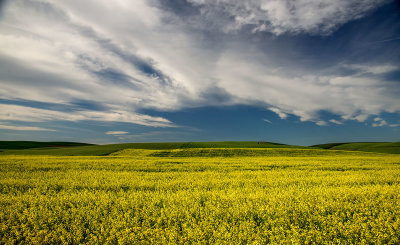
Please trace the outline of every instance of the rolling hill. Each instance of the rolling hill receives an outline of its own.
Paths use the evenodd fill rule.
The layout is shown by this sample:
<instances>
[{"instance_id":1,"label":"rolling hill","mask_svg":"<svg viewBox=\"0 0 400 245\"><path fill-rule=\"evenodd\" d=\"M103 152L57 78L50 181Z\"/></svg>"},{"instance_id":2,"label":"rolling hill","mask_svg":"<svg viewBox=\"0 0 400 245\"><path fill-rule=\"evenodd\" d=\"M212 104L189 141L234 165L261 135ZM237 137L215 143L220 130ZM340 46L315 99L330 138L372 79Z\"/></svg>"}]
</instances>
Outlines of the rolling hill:
<instances>
[{"instance_id":1,"label":"rolling hill","mask_svg":"<svg viewBox=\"0 0 400 245\"><path fill-rule=\"evenodd\" d=\"M325 144L313 145L312 147L320 148L324 149L337 150L360 151L372 152L385 153L396 154L400 154L400 142L355 142L351 143L333 143Z\"/></svg>"},{"instance_id":2,"label":"rolling hill","mask_svg":"<svg viewBox=\"0 0 400 245\"><path fill-rule=\"evenodd\" d=\"M0 148L4 150L0 154L27 155L57 155L74 156L72 155L81 156L102 156L126 149L140 149L163 150L177 149L198 148L303 148L305 147L298 146L286 145L277 143L249 141L225 141L223 142L184 142L162 143L129 143L119 144L97 145L90 145L62 147L55 147L51 144L55 142L36 142L44 145L40 148L22 148L22 142L20 148ZM52 147L45 147L46 144Z\"/></svg>"},{"instance_id":3,"label":"rolling hill","mask_svg":"<svg viewBox=\"0 0 400 245\"><path fill-rule=\"evenodd\" d=\"M34 148L53 147L58 147L56 148L65 147L83 146L94 145L92 144L83 143L75 142L47 142L27 141L0 141L0 149L30 149Z\"/></svg>"},{"instance_id":4,"label":"rolling hill","mask_svg":"<svg viewBox=\"0 0 400 245\"><path fill-rule=\"evenodd\" d=\"M400 154L400 142L389 143L387 142L368 142L346 143L334 143L314 145L310 147L305 147L269 142L245 141L231 141L209 142L184 142L150 143L128 143L118 144L96 145L84 143L70 142L45 142L23 141L0 141L0 154L5 155L50 155L73 156L103 156L127 149L169 150L178 149L205 148L290 148L299 149L316 148L330 150L359 151L395 154Z\"/></svg>"}]
</instances>

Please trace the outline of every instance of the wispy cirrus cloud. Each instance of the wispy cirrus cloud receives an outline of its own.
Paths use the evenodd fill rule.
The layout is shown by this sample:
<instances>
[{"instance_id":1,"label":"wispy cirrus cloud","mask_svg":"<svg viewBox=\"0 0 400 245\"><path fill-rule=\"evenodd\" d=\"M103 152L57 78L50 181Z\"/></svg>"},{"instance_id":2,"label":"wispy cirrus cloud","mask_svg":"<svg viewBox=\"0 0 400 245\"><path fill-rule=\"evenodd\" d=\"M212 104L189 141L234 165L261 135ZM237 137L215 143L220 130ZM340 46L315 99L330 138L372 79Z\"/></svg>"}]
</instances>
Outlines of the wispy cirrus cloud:
<instances>
[{"instance_id":1,"label":"wispy cirrus cloud","mask_svg":"<svg viewBox=\"0 0 400 245\"><path fill-rule=\"evenodd\" d=\"M273 124L272 123L271 121L267 119L264 119L262 120L269 124Z\"/></svg>"},{"instance_id":2,"label":"wispy cirrus cloud","mask_svg":"<svg viewBox=\"0 0 400 245\"><path fill-rule=\"evenodd\" d=\"M66 106L75 105L83 99L99 106L98 110L74 107L68 113L62 110L4 105L0 113L0 120L33 121L95 121L122 122L154 127L172 127L174 123L165 118L146 115L139 112L148 109L163 111L174 111L194 107L246 104L265 107L276 113L282 119L287 119L289 115L295 115L302 121L312 121L320 125L327 123L318 115L322 111L328 111L346 120L365 121L368 117L386 112L395 113L400 112L399 94L400 90L398 85L383 78L386 74L400 70L399 65L390 59L385 62L363 59L355 60L351 58L356 54L340 57L341 63L333 67L321 57L308 54L299 48L301 39L297 40L293 49L287 38L305 33L320 36L330 35L344 24L363 17L386 2L377 0L355 1L277 1L273 0L231 1L188 0L178 3L171 1L93 1L17 0L6 3L0 24L0 98L12 101L27 101L53 103ZM337 50L324 50L326 57L334 57ZM321 64L317 71L313 64ZM351 44L343 41L343 46Z\"/></svg>"},{"instance_id":3,"label":"wispy cirrus cloud","mask_svg":"<svg viewBox=\"0 0 400 245\"><path fill-rule=\"evenodd\" d=\"M166 119L161 117L154 117L137 113L124 111L93 111L83 110L71 112L65 112L34 108L25 106L13 105L0 104L0 120L7 121L43 122L46 121L70 121L74 122L81 121L90 121L113 122L133 123L135 124L153 127L172 127L176 126Z\"/></svg>"},{"instance_id":4,"label":"wispy cirrus cloud","mask_svg":"<svg viewBox=\"0 0 400 245\"><path fill-rule=\"evenodd\" d=\"M344 123L335 119L331 119L328 121L334 124L341 125Z\"/></svg>"},{"instance_id":5,"label":"wispy cirrus cloud","mask_svg":"<svg viewBox=\"0 0 400 245\"><path fill-rule=\"evenodd\" d=\"M115 135L117 136L129 134L129 132L123 131L108 131L104 134L111 135Z\"/></svg>"},{"instance_id":6,"label":"wispy cirrus cloud","mask_svg":"<svg viewBox=\"0 0 400 245\"><path fill-rule=\"evenodd\" d=\"M23 131L51 131L55 132L56 130L45 128L40 127L26 126L20 126L12 125L1 123L0 124L0 129L10 130Z\"/></svg>"},{"instance_id":7,"label":"wispy cirrus cloud","mask_svg":"<svg viewBox=\"0 0 400 245\"><path fill-rule=\"evenodd\" d=\"M320 0L299 0L295 1L267 0L253 0L249 1L233 0L223 0L219 1L207 0L188 0L192 3L200 8L200 11L203 16L213 21L218 20L222 23L226 23L223 27L225 31L233 31L246 26L251 26L254 32L261 31L267 31L279 35L285 33L289 33L296 34L300 32L304 32L314 34L329 34L345 23L352 20L361 18L371 10L389 1L379 0L363 0L365 1L349 0L326 1Z\"/></svg>"}]
</instances>

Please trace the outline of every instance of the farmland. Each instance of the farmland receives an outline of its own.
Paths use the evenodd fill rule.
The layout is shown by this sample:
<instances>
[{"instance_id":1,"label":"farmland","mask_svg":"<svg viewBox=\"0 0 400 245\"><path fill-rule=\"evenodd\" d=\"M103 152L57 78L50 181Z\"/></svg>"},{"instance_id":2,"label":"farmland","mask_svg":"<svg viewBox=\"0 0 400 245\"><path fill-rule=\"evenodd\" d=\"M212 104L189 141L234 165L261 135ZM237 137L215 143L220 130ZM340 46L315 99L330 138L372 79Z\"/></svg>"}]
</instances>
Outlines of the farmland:
<instances>
[{"instance_id":1,"label":"farmland","mask_svg":"<svg viewBox=\"0 0 400 245\"><path fill-rule=\"evenodd\" d=\"M273 144L262 145L253 143L231 147L227 144L215 143L214 147L205 147L199 143L193 147L178 145L113 146L104 157L105 146L82 146L57 149L17 150L4 151L0 157L0 244L30 243L45 244L75 244L82 243L97 244L256 244L275 243L294 244L320 243L347 244L400 244L400 155L393 154L317 149ZM78 149L83 152L81 156L68 156L78 154ZM54 154L41 155L37 152ZM87 149L92 149L91 157Z\"/></svg>"},{"instance_id":2,"label":"farmland","mask_svg":"<svg viewBox=\"0 0 400 245\"><path fill-rule=\"evenodd\" d=\"M399 154L400 152L400 142L355 142L353 143L336 143L328 144L316 145L313 147L323 148L321 149L343 150L362 151L371 152L388 153L395 154Z\"/></svg>"},{"instance_id":3,"label":"farmland","mask_svg":"<svg viewBox=\"0 0 400 245\"><path fill-rule=\"evenodd\" d=\"M36 148L26 147L27 143L0 141L0 151L3 150L0 154L10 155L63 155L74 156L72 155L81 156L101 156L108 155L121 150L128 149L146 149L159 150L201 148L304 148L304 147L265 142L244 141L238 142L184 142L162 143L129 143L119 144L97 145L90 145L75 147L40 147L45 144L37 141ZM80 143L71 143L75 145ZM53 145L55 142L51 142ZM24 150L19 150L24 148Z\"/></svg>"}]
</instances>

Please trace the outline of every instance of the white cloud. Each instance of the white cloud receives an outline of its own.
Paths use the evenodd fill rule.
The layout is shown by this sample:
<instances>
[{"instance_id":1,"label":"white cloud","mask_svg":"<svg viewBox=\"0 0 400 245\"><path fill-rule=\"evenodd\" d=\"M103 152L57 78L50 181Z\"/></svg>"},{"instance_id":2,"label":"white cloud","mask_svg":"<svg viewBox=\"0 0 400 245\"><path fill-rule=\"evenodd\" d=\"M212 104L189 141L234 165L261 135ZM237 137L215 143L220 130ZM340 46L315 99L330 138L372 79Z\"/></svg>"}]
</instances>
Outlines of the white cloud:
<instances>
[{"instance_id":1,"label":"white cloud","mask_svg":"<svg viewBox=\"0 0 400 245\"><path fill-rule=\"evenodd\" d=\"M327 126L328 125L327 122L323 121L324 120L320 120L315 123L319 126Z\"/></svg>"},{"instance_id":2,"label":"white cloud","mask_svg":"<svg viewBox=\"0 0 400 245\"><path fill-rule=\"evenodd\" d=\"M267 119L263 119L263 121L268 122L266 123L272 124L272 122L271 121Z\"/></svg>"},{"instance_id":3,"label":"white cloud","mask_svg":"<svg viewBox=\"0 0 400 245\"><path fill-rule=\"evenodd\" d=\"M1 79L0 96L7 99L19 99L60 103L64 103L83 98L103 104L117 106L123 104L135 108L141 107L167 110L183 108L184 100L200 100L200 93L214 82L203 75L212 70L214 51L202 49L196 46L196 40L173 24L167 26L159 20L169 16L158 9L150 6L149 1L120 2L111 4L107 1L71 1L16 1L9 4L3 20L0 24L0 43L1 48L0 55L8 65L7 72ZM92 73L110 71L122 74L125 81L113 81L107 77L99 78ZM150 67L162 71L164 77L153 76L142 72ZM21 77L19 70L24 70L32 74ZM15 62L19 66L12 66ZM148 17L141 18L142 14Z\"/></svg>"},{"instance_id":4,"label":"white cloud","mask_svg":"<svg viewBox=\"0 0 400 245\"><path fill-rule=\"evenodd\" d=\"M358 69L362 72L370 73L380 75L378 74L382 74L394 71L398 69L398 67L393 65L388 64L378 65L363 65L355 64L357 65L352 64L354 65L349 65L347 66L354 69Z\"/></svg>"},{"instance_id":5,"label":"white cloud","mask_svg":"<svg viewBox=\"0 0 400 245\"><path fill-rule=\"evenodd\" d=\"M278 108L271 107L267 109L269 109L269 110L275 113L282 119L285 119L289 116L284 112L283 112Z\"/></svg>"},{"instance_id":6,"label":"white cloud","mask_svg":"<svg viewBox=\"0 0 400 245\"><path fill-rule=\"evenodd\" d=\"M222 22L221 18L233 18L235 22L228 22L224 29L227 31L238 29L246 25L253 25L253 31L267 31L279 35L283 33L296 33L303 32L315 34L328 34L335 30L341 25L349 21L360 18L373 9L388 1L382 0L365 0L361 1L355 0L337 0L333 1L317 0L291 0L287 1L277 0L252 0L248 1L236 0L191 0L189 1L201 7L203 15L214 20Z\"/></svg>"},{"instance_id":7,"label":"white cloud","mask_svg":"<svg viewBox=\"0 0 400 245\"><path fill-rule=\"evenodd\" d=\"M361 72L345 76L309 74L292 77L279 70L269 68L262 65L255 59L247 58L260 56L249 52L245 55L240 53L241 47L238 51L228 52L221 57L218 64L218 71L219 85L224 88L239 101L260 101L270 105L269 109L279 115L284 120L290 113L299 117L301 121L319 121L318 112L325 110L341 116L346 120L355 120L363 122L371 115L383 112L400 112L400 105L398 95L400 91L400 87L393 83L383 81L379 78L369 77L363 77Z\"/></svg>"},{"instance_id":8,"label":"white cloud","mask_svg":"<svg viewBox=\"0 0 400 245\"><path fill-rule=\"evenodd\" d=\"M0 120L15 121L37 122L50 121L70 121L74 122L83 121L93 121L116 122L132 123L142 125L154 127L174 127L174 125L167 119L160 117L154 117L146 115L124 111L90 111L84 110L72 112L65 112L21 106L17 105L10 105L0 104Z\"/></svg>"},{"instance_id":9,"label":"white cloud","mask_svg":"<svg viewBox=\"0 0 400 245\"><path fill-rule=\"evenodd\" d=\"M387 125L387 123L384 119L377 117L375 118L374 119L374 123L372 123L372 127L381 127Z\"/></svg>"},{"instance_id":10,"label":"white cloud","mask_svg":"<svg viewBox=\"0 0 400 245\"><path fill-rule=\"evenodd\" d=\"M360 113L353 113L355 114L350 114L342 115L342 118L345 120L354 120L360 122L364 122L368 119L369 115L364 113L358 114Z\"/></svg>"},{"instance_id":11,"label":"white cloud","mask_svg":"<svg viewBox=\"0 0 400 245\"><path fill-rule=\"evenodd\" d=\"M56 130L45 128L40 127L24 126L19 126L11 125L0 123L0 129L12 130L21 131L56 131Z\"/></svg>"},{"instance_id":12,"label":"white cloud","mask_svg":"<svg viewBox=\"0 0 400 245\"><path fill-rule=\"evenodd\" d=\"M341 125L344 123L342 122L334 119L332 119L330 120L328 121L335 124Z\"/></svg>"},{"instance_id":13,"label":"white cloud","mask_svg":"<svg viewBox=\"0 0 400 245\"><path fill-rule=\"evenodd\" d=\"M155 1L139 0L135 1L75 0L66 1L46 0L40 1L18 0L7 3L0 25L0 98L5 99L55 103L69 106L82 99L101 106L105 110L75 109L68 113L56 110L7 105L0 105L0 119L18 121L80 121L84 120L122 122L158 127L170 127L174 124L165 118L149 116L139 113L140 109L175 110L216 104L208 95L213 92L230 98L217 104L237 104L263 105L285 120L289 114L298 116L301 121L311 121L322 124L317 112L326 110L338 115L345 120L365 121L370 115L378 115L383 112L400 112L399 98L400 86L371 77L364 77L365 73L381 74L395 70L396 66L391 64L374 65L359 63L347 65L359 71L352 75L318 74L303 69L295 75L288 74L294 69L293 65L278 63L265 51L234 38L220 41L218 36L209 38L190 31L188 25L171 14L156 7ZM277 34L303 32L317 34L328 34L344 23L361 17L384 1L364 0L312 1L308 0L290 1L193 0L201 9L202 16L210 17L213 22L222 16L214 11L222 11L235 19L232 23L224 21L225 28L234 31L250 23L256 31L267 31Z\"/></svg>"},{"instance_id":14,"label":"white cloud","mask_svg":"<svg viewBox=\"0 0 400 245\"><path fill-rule=\"evenodd\" d=\"M129 132L123 131L108 131L104 134L111 135L118 135L116 136L120 135L124 135L129 134Z\"/></svg>"}]
</instances>

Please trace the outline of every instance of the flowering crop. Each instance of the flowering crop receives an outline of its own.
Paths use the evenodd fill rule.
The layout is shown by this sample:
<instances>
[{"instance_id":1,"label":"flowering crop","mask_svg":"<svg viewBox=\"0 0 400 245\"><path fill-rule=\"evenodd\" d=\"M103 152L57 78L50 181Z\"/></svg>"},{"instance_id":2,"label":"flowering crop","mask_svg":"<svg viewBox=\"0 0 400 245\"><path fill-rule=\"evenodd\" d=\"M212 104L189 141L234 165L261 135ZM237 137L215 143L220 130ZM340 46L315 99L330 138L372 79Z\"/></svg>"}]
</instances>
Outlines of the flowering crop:
<instances>
[{"instance_id":1,"label":"flowering crop","mask_svg":"<svg viewBox=\"0 0 400 245\"><path fill-rule=\"evenodd\" d=\"M268 243L301 244L315 243L320 244L400 244L400 155L301 149L219 149L149 150L126 149L108 156L0 156L0 243L5 244L31 243L36 244L117 244L264 244Z\"/></svg>"}]
</instances>

